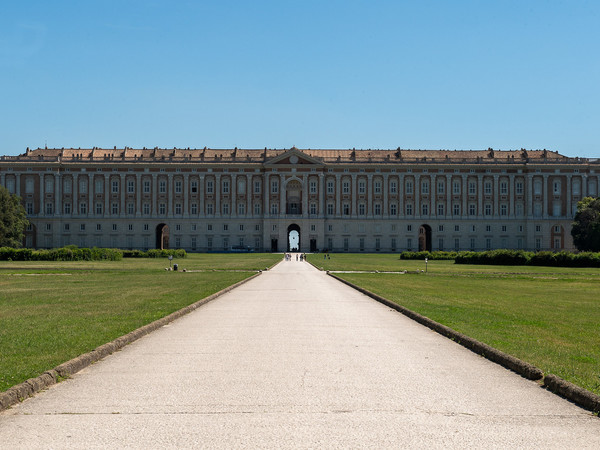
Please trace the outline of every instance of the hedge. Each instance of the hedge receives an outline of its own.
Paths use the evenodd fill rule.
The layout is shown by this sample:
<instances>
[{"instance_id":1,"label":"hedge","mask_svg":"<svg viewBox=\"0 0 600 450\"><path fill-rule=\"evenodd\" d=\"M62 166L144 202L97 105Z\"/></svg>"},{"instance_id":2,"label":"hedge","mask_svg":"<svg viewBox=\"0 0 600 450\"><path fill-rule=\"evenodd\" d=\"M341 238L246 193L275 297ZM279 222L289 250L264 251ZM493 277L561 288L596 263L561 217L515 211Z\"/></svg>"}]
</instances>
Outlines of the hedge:
<instances>
[{"instance_id":1,"label":"hedge","mask_svg":"<svg viewBox=\"0 0 600 450\"><path fill-rule=\"evenodd\" d=\"M407 260L424 260L426 257L429 260L452 260L456 258L457 252L436 251L432 252L427 251L413 252L409 251L405 251L400 254L400 259Z\"/></svg>"},{"instance_id":2,"label":"hedge","mask_svg":"<svg viewBox=\"0 0 600 450\"><path fill-rule=\"evenodd\" d=\"M95 247L91 248L79 248L75 246L67 246L61 248L34 250L27 248L17 249L9 247L0 247L0 260L9 261L90 261L103 260L120 261L123 257L142 258L164 258L171 256L178 258L185 258L187 254L184 249L170 250L151 249L147 251L100 248Z\"/></svg>"},{"instance_id":3,"label":"hedge","mask_svg":"<svg viewBox=\"0 0 600 450\"><path fill-rule=\"evenodd\" d=\"M574 253L565 251L557 252L544 251L538 252L529 252L521 250L493 250L481 252L460 252L456 255L455 264L473 264L496 265L511 265L516 266L520 265L539 266L570 267L600 267L600 253L585 252L579 253Z\"/></svg>"}]
</instances>

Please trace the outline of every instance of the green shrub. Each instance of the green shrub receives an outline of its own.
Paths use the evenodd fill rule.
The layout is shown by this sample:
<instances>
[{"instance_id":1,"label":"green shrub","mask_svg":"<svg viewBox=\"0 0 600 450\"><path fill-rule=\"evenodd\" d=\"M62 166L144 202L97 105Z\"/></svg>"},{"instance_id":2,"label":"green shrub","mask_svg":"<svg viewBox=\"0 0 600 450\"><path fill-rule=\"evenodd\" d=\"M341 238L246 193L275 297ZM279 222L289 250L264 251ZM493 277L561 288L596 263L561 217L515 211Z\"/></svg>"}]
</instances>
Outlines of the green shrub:
<instances>
[{"instance_id":1,"label":"green shrub","mask_svg":"<svg viewBox=\"0 0 600 450\"><path fill-rule=\"evenodd\" d=\"M424 260L426 257L429 260L452 260L456 258L457 252L434 251L435 252L422 251L418 252L406 251L400 254L400 259L407 260Z\"/></svg>"},{"instance_id":2,"label":"green shrub","mask_svg":"<svg viewBox=\"0 0 600 450\"><path fill-rule=\"evenodd\" d=\"M79 248L75 246L67 246L60 248L35 250L29 249L0 248L0 260L39 261L81 261L104 260L118 261L122 259L122 251L117 249L93 248Z\"/></svg>"}]
</instances>

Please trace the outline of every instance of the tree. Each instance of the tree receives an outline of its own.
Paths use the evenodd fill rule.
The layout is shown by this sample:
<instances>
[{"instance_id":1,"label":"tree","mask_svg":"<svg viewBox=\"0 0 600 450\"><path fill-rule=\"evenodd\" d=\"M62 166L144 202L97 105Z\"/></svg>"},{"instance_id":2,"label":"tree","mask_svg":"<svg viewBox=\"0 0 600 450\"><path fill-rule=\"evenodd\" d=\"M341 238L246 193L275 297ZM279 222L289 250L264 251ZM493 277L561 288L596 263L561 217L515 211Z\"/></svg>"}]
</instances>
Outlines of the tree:
<instances>
[{"instance_id":1,"label":"tree","mask_svg":"<svg viewBox=\"0 0 600 450\"><path fill-rule=\"evenodd\" d=\"M22 246L23 234L25 228L28 224L25 211L21 203L20 197L10 194L8 190L0 185L0 247L13 247L17 248Z\"/></svg>"},{"instance_id":2,"label":"tree","mask_svg":"<svg viewBox=\"0 0 600 450\"><path fill-rule=\"evenodd\" d=\"M575 246L582 251L600 251L600 198L586 197L577 203L577 211L572 226L571 233Z\"/></svg>"}]
</instances>

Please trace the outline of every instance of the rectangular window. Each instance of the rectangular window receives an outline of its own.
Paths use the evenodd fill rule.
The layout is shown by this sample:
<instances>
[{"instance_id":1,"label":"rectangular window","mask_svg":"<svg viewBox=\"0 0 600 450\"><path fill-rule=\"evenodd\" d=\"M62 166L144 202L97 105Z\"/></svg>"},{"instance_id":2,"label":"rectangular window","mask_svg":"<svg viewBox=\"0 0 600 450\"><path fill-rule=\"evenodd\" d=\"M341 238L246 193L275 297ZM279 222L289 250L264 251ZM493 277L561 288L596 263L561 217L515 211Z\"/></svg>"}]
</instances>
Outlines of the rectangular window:
<instances>
[{"instance_id":1,"label":"rectangular window","mask_svg":"<svg viewBox=\"0 0 600 450\"><path fill-rule=\"evenodd\" d=\"M182 204L180 203L175 203L175 214L180 215L182 214Z\"/></svg>"},{"instance_id":2,"label":"rectangular window","mask_svg":"<svg viewBox=\"0 0 600 450\"><path fill-rule=\"evenodd\" d=\"M334 204L332 203L328 203L327 206L327 214L329 215L333 215L334 213Z\"/></svg>"},{"instance_id":3,"label":"rectangular window","mask_svg":"<svg viewBox=\"0 0 600 450\"><path fill-rule=\"evenodd\" d=\"M508 211L507 205L506 204L502 204L500 207L500 215L502 216L506 216Z\"/></svg>"},{"instance_id":4,"label":"rectangular window","mask_svg":"<svg viewBox=\"0 0 600 450\"><path fill-rule=\"evenodd\" d=\"M230 213L229 204L230 203L223 203L222 206L222 214L227 215Z\"/></svg>"},{"instance_id":5,"label":"rectangular window","mask_svg":"<svg viewBox=\"0 0 600 450\"><path fill-rule=\"evenodd\" d=\"M413 214L413 205L409 203L410 204L406 204L406 215L408 216L412 216Z\"/></svg>"},{"instance_id":6,"label":"rectangular window","mask_svg":"<svg viewBox=\"0 0 600 450\"><path fill-rule=\"evenodd\" d=\"M359 240L359 250L362 252L366 251L365 250L365 242L364 238L361 237Z\"/></svg>"},{"instance_id":7,"label":"rectangular window","mask_svg":"<svg viewBox=\"0 0 600 450\"><path fill-rule=\"evenodd\" d=\"M444 215L444 204L442 203L438 203L438 210L437 215L442 216Z\"/></svg>"},{"instance_id":8,"label":"rectangular window","mask_svg":"<svg viewBox=\"0 0 600 450\"><path fill-rule=\"evenodd\" d=\"M210 250L212 249L213 245L213 238L211 237L207 237L207 249Z\"/></svg>"},{"instance_id":9,"label":"rectangular window","mask_svg":"<svg viewBox=\"0 0 600 450\"><path fill-rule=\"evenodd\" d=\"M439 251L443 251L444 247L444 242L443 238L439 238L438 241L438 247Z\"/></svg>"},{"instance_id":10,"label":"rectangular window","mask_svg":"<svg viewBox=\"0 0 600 450\"><path fill-rule=\"evenodd\" d=\"M460 204L456 203L453 206L453 215L456 216L460 216Z\"/></svg>"},{"instance_id":11,"label":"rectangular window","mask_svg":"<svg viewBox=\"0 0 600 450\"><path fill-rule=\"evenodd\" d=\"M490 204L486 204L484 208L484 213L486 216L490 216L491 214L491 206Z\"/></svg>"},{"instance_id":12,"label":"rectangular window","mask_svg":"<svg viewBox=\"0 0 600 450\"><path fill-rule=\"evenodd\" d=\"M375 241L375 251L380 251L381 247L380 242L380 238L376 238Z\"/></svg>"},{"instance_id":13,"label":"rectangular window","mask_svg":"<svg viewBox=\"0 0 600 450\"><path fill-rule=\"evenodd\" d=\"M517 195L522 195L523 193L523 183L517 180L515 190Z\"/></svg>"},{"instance_id":14,"label":"rectangular window","mask_svg":"<svg viewBox=\"0 0 600 450\"><path fill-rule=\"evenodd\" d=\"M143 226L143 230L145 231L149 231L149 224L144 224Z\"/></svg>"},{"instance_id":15,"label":"rectangular window","mask_svg":"<svg viewBox=\"0 0 600 450\"><path fill-rule=\"evenodd\" d=\"M393 204L390 204L390 215L392 216L396 216L397 214L397 205L395 203L391 203Z\"/></svg>"},{"instance_id":16,"label":"rectangular window","mask_svg":"<svg viewBox=\"0 0 600 450\"><path fill-rule=\"evenodd\" d=\"M327 193L329 194L333 194L334 192L334 182L332 180L328 180L327 183Z\"/></svg>"},{"instance_id":17,"label":"rectangular window","mask_svg":"<svg viewBox=\"0 0 600 450\"><path fill-rule=\"evenodd\" d=\"M469 205L469 215L471 216L475 216L476 214L476 205L472 203L470 204Z\"/></svg>"},{"instance_id":18,"label":"rectangular window","mask_svg":"<svg viewBox=\"0 0 600 450\"><path fill-rule=\"evenodd\" d=\"M395 181L391 181L390 184L390 193L392 194L396 194L397 192L397 182Z\"/></svg>"},{"instance_id":19,"label":"rectangular window","mask_svg":"<svg viewBox=\"0 0 600 450\"><path fill-rule=\"evenodd\" d=\"M473 251L475 250L475 238L470 238L470 250Z\"/></svg>"},{"instance_id":20,"label":"rectangular window","mask_svg":"<svg viewBox=\"0 0 600 450\"><path fill-rule=\"evenodd\" d=\"M194 180L192 181L191 182L190 187L191 193L197 193L198 191L198 182Z\"/></svg>"},{"instance_id":21,"label":"rectangular window","mask_svg":"<svg viewBox=\"0 0 600 450\"><path fill-rule=\"evenodd\" d=\"M65 223L63 228L66 232L70 231L70 225L69 223Z\"/></svg>"},{"instance_id":22,"label":"rectangular window","mask_svg":"<svg viewBox=\"0 0 600 450\"><path fill-rule=\"evenodd\" d=\"M51 177L47 177L45 180L45 189L46 193L51 193L54 189L54 179Z\"/></svg>"},{"instance_id":23,"label":"rectangular window","mask_svg":"<svg viewBox=\"0 0 600 450\"><path fill-rule=\"evenodd\" d=\"M317 192L317 185L316 181L310 181L309 185L310 193L312 194L316 194Z\"/></svg>"},{"instance_id":24,"label":"rectangular window","mask_svg":"<svg viewBox=\"0 0 600 450\"><path fill-rule=\"evenodd\" d=\"M80 193L83 194L87 194L87 180L85 179L81 179L79 182L80 189Z\"/></svg>"},{"instance_id":25,"label":"rectangular window","mask_svg":"<svg viewBox=\"0 0 600 450\"><path fill-rule=\"evenodd\" d=\"M407 238L407 248L408 250L412 250L412 238Z\"/></svg>"},{"instance_id":26,"label":"rectangular window","mask_svg":"<svg viewBox=\"0 0 600 450\"><path fill-rule=\"evenodd\" d=\"M192 250L196 250L197 246L197 238L194 236L192 236L191 239L191 248Z\"/></svg>"},{"instance_id":27,"label":"rectangular window","mask_svg":"<svg viewBox=\"0 0 600 450\"><path fill-rule=\"evenodd\" d=\"M374 193L376 194L380 194L381 192L381 182L379 181L375 181L374 184Z\"/></svg>"},{"instance_id":28,"label":"rectangular window","mask_svg":"<svg viewBox=\"0 0 600 450\"><path fill-rule=\"evenodd\" d=\"M85 231L86 227L85 224L80 224L80 231Z\"/></svg>"},{"instance_id":29,"label":"rectangular window","mask_svg":"<svg viewBox=\"0 0 600 450\"><path fill-rule=\"evenodd\" d=\"M112 224L112 231L115 232L116 232L118 228L117 225L118 224Z\"/></svg>"},{"instance_id":30,"label":"rectangular window","mask_svg":"<svg viewBox=\"0 0 600 450\"><path fill-rule=\"evenodd\" d=\"M456 180L456 181L453 182L453 194L455 195L459 195L460 193L460 182Z\"/></svg>"},{"instance_id":31,"label":"rectangular window","mask_svg":"<svg viewBox=\"0 0 600 450\"><path fill-rule=\"evenodd\" d=\"M440 194L444 194L445 192L445 183L442 181L438 181L437 186L437 193Z\"/></svg>"},{"instance_id":32,"label":"rectangular window","mask_svg":"<svg viewBox=\"0 0 600 450\"><path fill-rule=\"evenodd\" d=\"M87 214L87 203L83 202L79 204L79 213L82 214Z\"/></svg>"},{"instance_id":33,"label":"rectangular window","mask_svg":"<svg viewBox=\"0 0 600 450\"><path fill-rule=\"evenodd\" d=\"M278 204L276 203L272 203L271 206L271 214L273 215L277 215L278 213Z\"/></svg>"},{"instance_id":34,"label":"rectangular window","mask_svg":"<svg viewBox=\"0 0 600 450\"><path fill-rule=\"evenodd\" d=\"M130 179L127 183L127 191L130 195L131 194L135 192L135 181Z\"/></svg>"},{"instance_id":35,"label":"rectangular window","mask_svg":"<svg viewBox=\"0 0 600 450\"><path fill-rule=\"evenodd\" d=\"M421 193L424 194L429 194L429 183L427 180L423 180L421 183Z\"/></svg>"},{"instance_id":36,"label":"rectangular window","mask_svg":"<svg viewBox=\"0 0 600 450\"><path fill-rule=\"evenodd\" d=\"M228 194L229 192L229 180L223 180L222 183L222 193L224 194Z\"/></svg>"},{"instance_id":37,"label":"rectangular window","mask_svg":"<svg viewBox=\"0 0 600 450\"><path fill-rule=\"evenodd\" d=\"M342 190L343 194L349 194L350 190L350 183L347 181L343 181L342 186Z\"/></svg>"},{"instance_id":38,"label":"rectangular window","mask_svg":"<svg viewBox=\"0 0 600 450\"><path fill-rule=\"evenodd\" d=\"M26 179L25 192L27 193L31 193L31 195L34 191L34 181L32 177L27 177Z\"/></svg>"},{"instance_id":39,"label":"rectangular window","mask_svg":"<svg viewBox=\"0 0 600 450\"><path fill-rule=\"evenodd\" d=\"M492 248L491 239L492 238L486 238L486 250L490 250Z\"/></svg>"},{"instance_id":40,"label":"rectangular window","mask_svg":"<svg viewBox=\"0 0 600 450\"><path fill-rule=\"evenodd\" d=\"M276 180L271 180L271 193L275 194L278 193L278 181Z\"/></svg>"},{"instance_id":41,"label":"rectangular window","mask_svg":"<svg viewBox=\"0 0 600 450\"><path fill-rule=\"evenodd\" d=\"M63 189L65 194L70 194L72 191L72 186L71 179L68 179L68 178L64 180L63 185Z\"/></svg>"},{"instance_id":42,"label":"rectangular window","mask_svg":"<svg viewBox=\"0 0 600 450\"><path fill-rule=\"evenodd\" d=\"M238 206L238 214L240 215L244 215L245 213L245 203L239 203Z\"/></svg>"},{"instance_id":43,"label":"rectangular window","mask_svg":"<svg viewBox=\"0 0 600 450\"><path fill-rule=\"evenodd\" d=\"M316 215L317 213L317 204L315 203L311 203L310 206L310 214L312 215Z\"/></svg>"},{"instance_id":44,"label":"rectangular window","mask_svg":"<svg viewBox=\"0 0 600 450\"><path fill-rule=\"evenodd\" d=\"M144 180L143 185L143 192L147 194L149 194L151 190L151 184L149 180Z\"/></svg>"},{"instance_id":45,"label":"rectangular window","mask_svg":"<svg viewBox=\"0 0 600 450\"><path fill-rule=\"evenodd\" d=\"M71 214L71 203L67 203L69 202L65 203L64 203L63 207L64 211L64 214Z\"/></svg>"},{"instance_id":46,"label":"rectangular window","mask_svg":"<svg viewBox=\"0 0 600 450\"><path fill-rule=\"evenodd\" d=\"M160 180L159 183L159 193L162 194L166 193L166 181L164 180Z\"/></svg>"},{"instance_id":47,"label":"rectangular window","mask_svg":"<svg viewBox=\"0 0 600 450\"><path fill-rule=\"evenodd\" d=\"M343 204L343 215L350 215L350 204L346 202L344 203Z\"/></svg>"},{"instance_id":48,"label":"rectangular window","mask_svg":"<svg viewBox=\"0 0 600 450\"><path fill-rule=\"evenodd\" d=\"M254 183L254 193L256 194L260 194L261 190L261 184L260 180L255 180Z\"/></svg>"},{"instance_id":49,"label":"rectangular window","mask_svg":"<svg viewBox=\"0 0 600 450\"><path fill-rule=\"evenodd\" d=\"M181 194L182 192L182 182L180 180L176 180L175 183L175 193L177 194Z\"/></svg>"},{"instance_id":50,"label":"rectangular window","mask_svg":"<svg viewBox=\"0 0 600 450\"><path fill-rule=\"evenodd\" d=\"M213 215L214 211L213 204L211 203L207 203L206 206L206 214L209 215Z\"/></svg>"},{"instance_id":51,"label":"rectangular window","mask_svg":"<svg viewBox=\"0 0 600 450\"><path fill-rule=\"evenodd\" d=\"M361 215L365 215L365 209L366 211L365 205L364 203L360 203L358 206L358 214Z\"/></svg>"},{"instance_id":52,"label":"rectangular window","mask_svg":"<svg viewBox=\"0 0 600 450\"><path fill-rule=\"evenodd\" d=\"M259 203L255 203L254 206L254 214L256 215L260 215L261 213L261 204Z\"/></svg>"},{"instance_id":53,"label":"rectangular window","mask_svg":"<svg viewBox=\"0 0 600 450\"><path fill-rule=\"evenodd\" d=\"M428 209L428 207L429 205L425 203L423 204L422 205L422 215L426 215L425 216L429 214Z\"/></svg>"},{"instance_id":54,"label":"rectangular window","mask_svg":"<svg viewBox=\"0 0 600 450\"><path fill-rule=\"evenodd\" d=\"M127 204L127 214L132 215L133 215L135 211L135 207L134 203L131 203L131 202Z\"/></svg>"},{"instance_id":55,"label":"rectangular window","mask_svg":"<svg viewBox=\"0 0 600 450\"><path fill-rule=\"evenodd\" d=\"M469 195L475 195L476 193L476 183L472 181L470 181L469 184Z\"/></svg>"},{"instance_id":56,"label":"rectangular window","mask_svg":"<svg viewBox=\"0 0 600 450\"><path fill-rule=\"evenodd\" d=\"M100 224L96 224L96 231L102 231L102 225Z\"/></svg>"},{"instance_id":57,"label":"rectangular window","mask_svg":"<svg viewBox=\"0 0 600 450\"><path fill-rule=\"evenodd\" d=\"M112 180L111 187L111 192L114 193L118 193L119 191L119 184L118 180Z\"/></svg>"},{"instance_id":58,"label":"rectangular window","mask_svg":"<svg viewBox=\"0 0 600 450\"><path fill-rule=\"evenodd\" d=\"M411 195L413 194L413 182L410 180L408 180L407 179L405 188L406 194Z\"/></svg>"},{"instance_id":59,"label":"rectangular window","mask_svg":"<svg viewBox=\"0 0 600 450\"><path fill-rule=\"evenodd\" d=\"M508 183L504 181L500 183L500 191L501 195L507 195L508 191Z\"/></svg>"},{"instance_id":60,"label":"rectangular window","mask_svg":"<svg viewBox=\"0 0 600 450\"><path fill-rule=\"evenodd\" d=\"M191 214L193 215L197 215L198 213L198 207L197 203L191 203Z\"/></svg>"},{"instance_id":61,"label":"rectangular window","mask_svg":"<svg viewBox=\"0 0 600 450\"><path fill-rule=\"evenodd\" d=\"M343 239L343 250L346 252L350 251L349 250L349 238L345 237Z\"/></svg>"},{"instance_id":62,"label":"rectangular window","mask_svg":"<svg viewBox=\"0 0 600 450\"><path fill-rule=\"evenodd\" d=\"M164 203L160 203L159 206L159 215L166 215L166 204Z\"/></svg>"},{"instance_id":63,"label":"rectangular window","mask_svg":"<svg viewBox=\"0 0 600 450\"><path fill-rule=\"evenodd\" d=\"M501 227L501 231L504 232L508 231L507 230L507 226L506 225L502 225Z\"/></svg>"},{"instance_id":64,"label":"rectangular window","mask_svg":"<svg viewBox=\"0 0 600 450\"><path fill-rule=\"evenodd\" d=\"M381 215L381 204L377 203L374 206L374 215Z\"/></svg>"},{"instance_id":65,"label":"rectangular window","mask_svg":"<svg viewBox=\"0 0 600 450\"><path fill-rule=\"evenodd\" d=\"M27 202L26 205L26 214L30 215L33 214L34 209L33 204L32 202Z\"/></svg>"},{"instance_id":66,"label":"rectangular window","mask_svg":"<svg viewBox=\"0 0 600 450\"><path fill-rule=\"evenodd\" d=\"M53 203L49 202L47 204L46 202L45 214L48 215L52 215L53 213Z\"/></svg>"},{"instance_id":67,"label":"rectangular window","mask_svg":"<svg viewBox=\"0 0 600 450\"><path fill-rule=\"evenodd\" d=\"M484 185L484 191L485 195L491 195L492 193L492 183L490 182L485 182Z\"/></svg>"},{"instance_id":68,"label":"rectangular window","mask_svg":"<svg viewBox=\"0 0 600 450\"><path fill-rule=\"evenodd\" d=\"M364 180L359 180L358 185L358 193L361 194L365 194L366 190L366 184Z\"/></svg>"},{"instance_id":69,"label":"rectangular window","mask_svg":"<svg viewBox=\"0 0 600 450\"><path fill-rule=\"evenodd\" d=\"M391 251L396 251L396 238L391 238Z\"/></svg>"},{"instance_id":70,"label":"rectangular window","mask_svg":"<svg viewBox=\"0 0 600 450\"><path fill-rule=\"evenodd\" d=\"M214 192L214 184L212 180L207 180L206 183L206 190L207 194L213 194Z\"/></svg>"}]
</instances>

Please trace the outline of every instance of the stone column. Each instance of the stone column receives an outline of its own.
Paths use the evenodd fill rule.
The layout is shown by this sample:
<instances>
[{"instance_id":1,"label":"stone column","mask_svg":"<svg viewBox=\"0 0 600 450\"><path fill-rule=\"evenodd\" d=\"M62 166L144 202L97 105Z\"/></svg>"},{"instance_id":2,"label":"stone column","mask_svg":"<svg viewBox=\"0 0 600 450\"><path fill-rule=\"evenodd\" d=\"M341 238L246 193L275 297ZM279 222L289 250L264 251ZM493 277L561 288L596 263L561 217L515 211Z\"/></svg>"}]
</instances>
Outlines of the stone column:
<instances>
[{"instance_id":1,"label":"stone column","mask_svg":"<svg viewBox=\"0 0 600 450\"><path fill-rule=\"evenodd\" d=\"M373 194L374 196L373 189L373 174L369 173L367 176L367 217L373 218Z\"/></svg>"},{"instance_id":2,"label":"stone column","mask_svg":"<svg viewBox=\"0 0 600 450\"><path fill-rule=\"evenodd\" d=\"M386 172L383 176L382 186L383 196L383 206L382 217L386 218L386 220L389 216L389 208L388 204L389 198L388 200L389 190L389 176Z\"/></svg>"},{"instance_id":3,"label":"stone column","mask_svg":"<svg viewBox=\"0 0 600 450\"><path fill-rule=\"evenodd\" d=\"M414 183L414 201L415 203L414 208L414 212L415 218L419 219L421 215L420 194L420 174L416 174L414 178L415 182Z\"/></svg>"},{"instance_id":4,"label":"stone column","mask_svg":"<svg viewBox=\"0 0 600 450\"><path fill-rule=\"evenodd\" d=\"M218 172L215 176L215 191L214 189L215 195L215 216L217 217L221 217L221 176Z\"/></svg>"},{"instance_id":5,"label":"stone column","mask_svg":"<svg viewBox=\"0 0 600 450\"><path fill-rule=\"evenodd\" d=\"M21 191L20 187L21 183L20 177L21 179L21 175L20 173L16 173L15 176L15 193L18 197L19 196L21 195Z\"/></svg>"},{"instance_id":6,"label":"stone column","mask_svg":"<svg viewBox=\"0 0 600 450\"><path fill-rule=\"evenodd\" d=\"M270 213L269 205L270 191L270 179L269 175L266 171L263 176L263 192L264 200L263 217L267 217ZM265 229L265 240L267 235Z\"/></svg>"},{"instance_id":7,"label":"stone column","mask_svg":"<svg viewBox=\"0 0 600 450\"><path fill-rule=\"evenodd\" d=\"M79 216L79 207L78 209L79 201L79 197L78 193L79 191L79 185L78 174L74 173L72 177L72 190L73 202L72 211L73 215L78 216Z\"/></svg>"},{"instance_id":8,"label":"stone column","mask_svg":"<svg viewBox=\"0 0 600 450\"><path fill-rule=\"evenodd\" d=\"M583 174L581 178L582 178L581 186L582 194L582 199L587 196L588 188L588 179L587 174Z\"/></svg>"},{"instance_id":9,"label":"stone column","mask_svg":"<svg viewBox=\"0 0 600 450\"><path fill-rule=\"evenodd\" d=\"M325 203L324 186L324 173L319 173L318 178L319 176L319 185L318 187L319 191L318 196L319 200L317 213L318 217L322 218L325 217L326 207Z\"/></svg>"},{"instance_id":10,"label":"stone column","mask_svg":"<svg viewBox=\"0 0 600 450\"><path fill-rule=\"evenodd\" d=\"M405 182L404 178L404 174L400 174L398 184L398 213L399 217L405 217L405 208L404 201L405 189L404 182Z\"/></svg>"},{"instance_id":11,"label":"stone column","mask_svg":"<svg viewBox=\"0 0 600 450\"><path fill-rule=\"evenodd\" d=\"M198 191L199 203L198 210L201 217L206 217L205 206L205 192L204 185L205 181L204 179L204 175L200 174L202 175L199 175L198 186Z\"/></svg>"},{"instance_id":12,"label":"stone column","mask_svg":"<svg viewBox=\"0 0 600 450\"><path fill-rule=\"evenodd\" d=\"M136 217L140 217L142 212L141 201L143 193L142 192L142 184L143 172L137 172L135 173L136 181L136 190L135 194L136 200L136 208L135 215Z\"/></svg>"},{"instance_id":13,"label":"stone column","mask_svg":"<svg viewBox=\"0 0 600 450\"><path fill-rule=\"evenodd\" d=\"M462 204L461 213L461 217L467 217L468 215L468 174L462 174L461 179L462 177L462 189L461 194Z\"/></svg>"},{"instance_id":14,"label":"stone column","mask_svg":"<svg viewBox=\"0 0 600 450\"><path fill-rule=\"evenodd\" d=\"M62 216L62 188L61 184L62 182L62 178L59 171L56 172L54 183L55 182L54 189L55 187L55 210L54 212L55 216Z\"/></svg>"},{"instance_id":15,"label":"stone column","mask_svg":"<svg viewBox=\"0 0 600 450\"><path fill-rule=\"evenodd\" d=\"M45 177L43 173L40 175L38 175L39 181L39 187L40 185L39 192L40 212L39 216L45 216L45 204L44 200L45 182Z\"/></svg>"},{"instance_id":16,"label":"stone column","mask_svg":"<svg viewBox=\"0 0 600 450\"><path fill-rule=\"evenodd\" d=\"M189 190L189 173L182 173L183 181L183 191L182 189L183 197L183 209L182 213L184 218L189 218L189 203L190 199Z\"/></svg>"},{"instance_id":17,"label":"stone column","mask_svg":"<svg viewBox=\"0 0 600 450\"><path fill-rule=\"evenodd\" d=\"M110 174L105 172L104 177L104 201L105 205L104 210L104 217L108 217L109 216L111 212L110 207L110 194L111 190L110 183Z\"/></svg>"},{"instance_id":18,"label":"stone column","mask_svg":"<svg viewBox=\"0 0 600 450\"><path fill-rule=\"evenodd\" d=\"M527 174L527 193L526 212L527 217L531 218L533 215L533 174L529 173L531 174Z\"/></svg>"},{"instance_id":19,"label":"stone column","mask_svg":"<svg viewBox=\"0 0 600 450\"><path fill-rule=\"evenodd\" d=\"M168 176L167 187L168 200L167 205L167 216L172 218L174 210L173 208L174 198L174 191L173 174L169 172Z\"/></svg>"},{"instance_id":20,"label":"stone column","mask_svg":"<svg viewBox=\"0 0 600 450\"><path fill-rule=\"evenodd\" d=\"M452 217L452 198L453 192L452 179L452 175L448 174L446 176L446 184L445 188L446 200L445 217Z\"/></svg>"},{"instance_id":21,"label":"stone column","mask_svg":"<svg viewBox=\"0 0 600 450\"><path fill-rule=\"evenodd\" d=\"M477 190L478 206L477 215L479 218L483 217L484 212L483 209L483 202L484 190L483 175L479 174L478 173L477 178L478 187Z\"/></svg>"},{"instance_id":22,"label":"stone column","mask_svg":"<svg viewBox=\"0 0 600 450\"><path fill-rule=\"evenodd\" d=\"M341 180L343 176L343 171L342 173L336 172L334 172L335 180L335 215L336 217L340 217L342 213L341 208L341 200L342 196L341 187Z\"/></svg>"},{"instance_id":23,"label":"stone column","mask_svg":"<svg viewBox=\"0 0 600 450\"><path fill-rule=\"evenodd\" d=\"M549 200L548 193L548 175L544 173L543 178L543 186L542 207L542 216L544 219L548 218L548 198Z\"/></svg>"},{"instance_id":24,"label":"stone column","mask_svg":"<svg viewBox=\"0 0 600 450\"><path fill-rule=\"evenodd\" d=\"M280 205L279 210L279 215L280 217L284 217L286 212L286 201L285 182L285 178L284 174L280 173L279 176L279 201Z\"/></svg>"},{"instance_id":25,"label":"stone column","mask_svg":"<svg viewBox=\"0 0 600 450\"><path fill-rule=\"evenodd\" d=\"M304 174L303 177L302 200L302 216L307 219L309 211L308 208L309 187L309 178L307 174Z\"/></svg>"},{"instance_id":26,"label":"stone column","mask_svg":"<svg viewBox=\"0 0 600 450\"><path fill-rule=\"evenodd\" d=\"M158 209L158 176L156 173L152 173L152 183L151 190L152 188L151 207L151 211L152 217L156 217L157 215Z\"/></svg>"},{"instance_id":27,"label":"stone column","mask_svg":"<svg viewBox=\"0 0 600 450\"><path fill-rule=\"evenodd\" d=\"M355 218L357 217L358 209L358 205L357 182L357 174L352 172L351 177L351 204L350 202L351 208L351 217Z\"/></svg>"},{"instance_id":28,"label":"stone column","mask_svg":"<svg viewBox=\"0 0 600 450\"><path fill-rule=\"evenodd\" d=\"M564 215L569 218L571 218L573 213L572 204L572 190L571 192L572 186L571 187L572 181L572 175L570 174L565 178L567 178L566 185L566 196L567 196L565 204L565 213Z\"/></svg>"},{"instance_id":29,"label":"stone column","mask_svg":"<svg viewBox=\"0 0 600 450\"><path fill-rule=\"evenodd\" d=\"M253 194L252 175L248 173L246 175L246 217L252 217L253 213L252 204Z\"/></svg>"},{"instance_id":30,"label":"stone column","mask_svg":"<svg viewBox=\"0 0 600 450\"><path fill-rule=\"evenodd\" d=\"M508 194L509 202L509 209L508 213L510 218L515 218L516 186L516 176L512 173L509 177L509 190Z\"/></svg>"},{"instance_id":31,"label":"stone column","mask_svg":"<svg viewBox=\"0 0 600 450\"><path fill-rule=\"evenodd\" d=\"M498 219L499 209L499 176L494 174L493 179L493 212L494 218Z\"/></svg>"}]
</instances>

